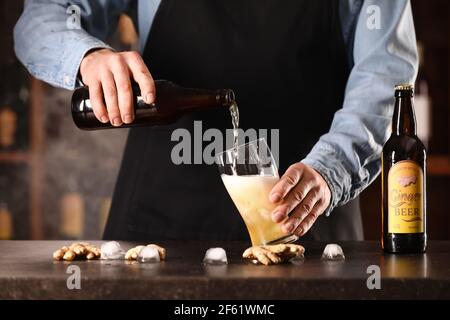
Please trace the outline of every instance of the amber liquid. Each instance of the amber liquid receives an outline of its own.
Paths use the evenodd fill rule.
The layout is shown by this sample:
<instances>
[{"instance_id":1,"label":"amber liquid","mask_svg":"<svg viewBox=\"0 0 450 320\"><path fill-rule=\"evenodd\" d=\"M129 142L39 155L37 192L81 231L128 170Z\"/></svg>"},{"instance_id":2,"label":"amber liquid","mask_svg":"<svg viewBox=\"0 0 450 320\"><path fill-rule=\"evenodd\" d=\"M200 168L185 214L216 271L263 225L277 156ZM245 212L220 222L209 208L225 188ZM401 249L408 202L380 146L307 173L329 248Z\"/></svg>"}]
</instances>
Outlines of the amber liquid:
<instances>
[{"instance_id":1,"label":"amber liquid","mask_svg":"<svg viewBox=\"0 0 450 320\"><path fill-rule=\"evenodd\" d=\"M396 101L393 122L393 131L391 136L383 147L382 160L382 247L385 252L392 253L419 253L425 251L427 242L426 224L426 151L424 146L416 134L416 125L412 101L412 92L396 92ZM423 175L423 227L424 232L416 233L393 233L389 232L389 218L388 214L389 210L388 178L389 172L396 163L405 160L413 161L422 169Z\"/></svg>"},{"instance_id":2,"label":"amber liquid","mask_svg":"<svg viewBox=\"0 0 450 320\"><path fill-rule=\"evenodd\" d=\"M279 177L269 176L250 175L246 176L222 175L222 179L225 186L233 201L244 221L248 230L251 240L253 246L271 244L292 242L296 240L297 236L283 234L279 225L271 220L271 212L275 209L276 205L269 201L269 194L274 185L279 181Z\"/></svg>"},{"instance_id":3,"label":"amber liquid","mask_svg":"<svg viewBox=\"0 0 450 320\"><path fill-rule=\"evenodd\" d=\"M232 166L233 172L236 173L237 167L236 160L237 162L238 156L237 154L238 148L239 118L239 111L237 103L234 101L231 105L229 109L232 121L233 133L233 146L234 154Z\"/></svg>"}]
</instances>

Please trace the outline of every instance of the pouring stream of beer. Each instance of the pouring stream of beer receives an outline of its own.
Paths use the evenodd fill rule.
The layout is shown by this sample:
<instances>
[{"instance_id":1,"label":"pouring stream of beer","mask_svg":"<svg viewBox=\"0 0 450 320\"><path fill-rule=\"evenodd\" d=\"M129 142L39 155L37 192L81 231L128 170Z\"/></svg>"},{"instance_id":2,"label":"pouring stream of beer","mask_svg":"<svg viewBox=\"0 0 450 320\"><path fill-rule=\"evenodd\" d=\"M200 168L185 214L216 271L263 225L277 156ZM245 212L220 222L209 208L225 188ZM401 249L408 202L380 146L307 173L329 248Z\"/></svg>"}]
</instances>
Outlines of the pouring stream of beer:
<instances>
[{"instance_id":1,"label":"pouring stream of beer","mask_svg":"<svg viewBox=\"0 0 450 320\"><path fill-rule=\"evenodd\" d=\"M233 101L229 108L232 120L233 132L233 151L234 149L233 163L232 167L235 174L236 174L236 164L238 153L237 155L238 148L237 150L238 144L238 138L239 118L239 112L238 107L235 101Z\"/></svg>"}]
</instances>

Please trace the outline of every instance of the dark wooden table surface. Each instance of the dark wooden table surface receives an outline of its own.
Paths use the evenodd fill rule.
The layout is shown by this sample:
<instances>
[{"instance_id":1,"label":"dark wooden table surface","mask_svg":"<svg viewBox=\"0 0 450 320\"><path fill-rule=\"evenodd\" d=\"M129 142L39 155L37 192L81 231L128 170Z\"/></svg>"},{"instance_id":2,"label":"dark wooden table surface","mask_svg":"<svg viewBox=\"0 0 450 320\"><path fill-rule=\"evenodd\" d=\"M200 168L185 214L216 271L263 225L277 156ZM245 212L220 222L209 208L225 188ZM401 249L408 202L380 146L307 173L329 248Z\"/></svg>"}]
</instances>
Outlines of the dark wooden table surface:
<instances>
[{"instance_id":1,"label":"dark wooden table surface","mask_svg":"<svg viewBox=\"0 0 450 320\"><path fill-rule=\"evenodd\" d=\"M246 299L315 299L319 298L334 299L381 299L415 298L420 299L450 298L450 242L431 242L426 254L412 255L386 255L381 252L377 242L341 242L346 256L346 261L324 261L319 258L326 243L304 242L306 250L305 259L301 263L270 266L253 265L242 260L241 255L247 244L243 243L172 242L160 243L167 248L167 261L156 264L129 264L124 261L88 261L58 262L52 261L52 252L63 245L71 244L67 241L0 241L0 299L30 299ZM229 264L225 266L204 266L201 262L206 248L220 246L227 250ZM66 283L69 276L67 269L70 265L79 265L81 273L81 289L68 290ZM366 272L370 265L379 266L381 271L381 289L368 289L367 280L370 275ZM132 243L120 242L125 249L131 247ZM92 242L98 245L102 242Z\"/></svg>"}]
</instances>

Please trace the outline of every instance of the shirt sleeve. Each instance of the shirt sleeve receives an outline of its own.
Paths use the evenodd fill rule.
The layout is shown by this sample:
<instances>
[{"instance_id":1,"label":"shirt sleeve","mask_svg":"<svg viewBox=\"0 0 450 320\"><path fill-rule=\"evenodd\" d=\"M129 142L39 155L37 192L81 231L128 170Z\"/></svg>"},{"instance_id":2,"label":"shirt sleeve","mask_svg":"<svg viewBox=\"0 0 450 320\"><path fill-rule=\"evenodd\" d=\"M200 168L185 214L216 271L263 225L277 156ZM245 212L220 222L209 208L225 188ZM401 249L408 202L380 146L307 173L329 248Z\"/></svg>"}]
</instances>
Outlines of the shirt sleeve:
<instances>
[{"instance_id":1,"label":"shirt sleeve","mask_svg":"<svg viewBox=\"0 0 450 320\"><path fill-rule=\"evenodd\" d=\"M412 83L415 79L418 67L418 62L415 33L410 2L406 0L363 1L356 24L353 41L353 65L347 83L343 107L335 113L329 132L322 136L307 156L302 162L311 166L323 176L331 189L332 201L326 212L327 216L333 208L346 203L354 198L376 178L381 168L380 157L383 145L389 136L394 104L394 85L401 83Z\"/></svg>"},{"instance_id":2,"label":"shirt sleeve","mask_svg":"<svg viewBox=\"0 0 450 320\"><path fill-rule=\"evenodd\" d=\"M126 10L132 0L77 0L68 2L64 0L29 0L25 2L24 10L14 29L14 44L16 55L32 75L52 85L69 89L74 89L77 84L77 77L80 64L82 59L87 52L96 48L110 48L104 41L116 28L119 15Z\"/></svg>"}]
</instances>

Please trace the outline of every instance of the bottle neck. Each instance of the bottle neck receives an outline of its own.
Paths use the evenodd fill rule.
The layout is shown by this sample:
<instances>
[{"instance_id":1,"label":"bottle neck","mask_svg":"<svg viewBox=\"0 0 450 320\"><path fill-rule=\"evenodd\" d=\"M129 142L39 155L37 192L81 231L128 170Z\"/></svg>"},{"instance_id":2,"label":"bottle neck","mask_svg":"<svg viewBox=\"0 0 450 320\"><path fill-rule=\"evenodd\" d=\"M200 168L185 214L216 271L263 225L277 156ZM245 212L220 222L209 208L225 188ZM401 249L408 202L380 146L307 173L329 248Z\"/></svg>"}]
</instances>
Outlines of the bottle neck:
<instances>
[{"instance_id":1,"label":"bottle neck","mask_svg":"<svg viewBox=\"0 0 450 320\"><path fill-rule=\"evenodd\" d=\"M393 118L392 127L392 133L396 135L402 135L415 136L417 133L416 125L416 121L413 106L413 95L412 91L402 91L400 92L396 92L396 99Z\"/></svg>"},{"instance_id":2,"label":"bottle neck","mask_svg":"<svg viewBox=\"0 0 450 320\"><path fill-rule=\"evenodd\" d=\"M217 98L221 105L221 106L228 107L230 107L234 102L235 104L235 95L233 91L229 89L223 89L219 91L218 92Z\"/></svg>"},{"instance_id":3,"label":"bottle neck","mask_svg":"<svg viewBox=\"0 0 450 320\"><path fill-rule=\"evenodd\" d=\"M212 90L208 89L190 88L183 87L166 80L155 80L156 90L156 98L155 105L167 103L180 110L185 110L202 109L214 107L229 107L235 102L235 95L233 91L229 89ZM137 84L133 84L134 95L138 97L138 104L137 108L148 108L148 105L144 103L143 99L140 96L140 90Z\"/></svg>"}]
</instances>

